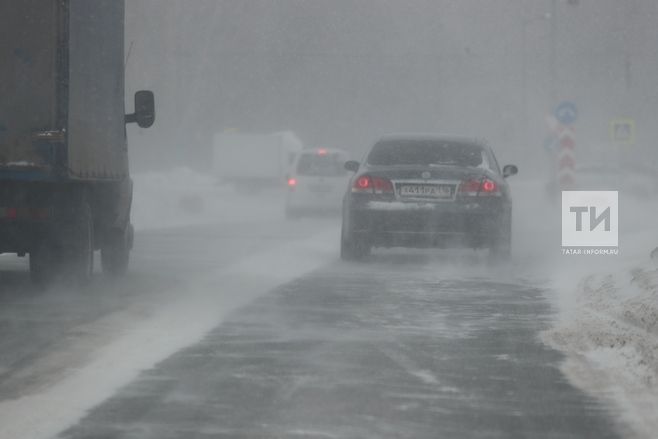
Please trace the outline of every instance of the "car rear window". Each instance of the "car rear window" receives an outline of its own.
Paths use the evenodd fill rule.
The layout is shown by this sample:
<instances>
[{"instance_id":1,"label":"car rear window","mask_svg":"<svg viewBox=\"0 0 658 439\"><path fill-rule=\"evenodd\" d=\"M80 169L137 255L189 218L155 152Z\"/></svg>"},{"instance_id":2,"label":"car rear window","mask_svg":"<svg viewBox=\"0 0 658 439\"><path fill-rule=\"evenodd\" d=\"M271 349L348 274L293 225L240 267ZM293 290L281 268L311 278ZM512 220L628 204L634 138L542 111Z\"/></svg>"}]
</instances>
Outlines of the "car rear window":
<instances>
[{"instance_id":1,"label":"car rear window","mask_svg":"<svg viewBox=\"0 0 658 439\"><path fill-rule=\"evenodd\" d=\"M302 154L298 162L297 169L297 175L320 176L325 176L329 177L334 176L341 176L347 174L344 165L345 160L340 154L332 153L328 153L323 155L317 154Z\"/></svg>"},{"instance_id":2,"label":"car rear window","mask_svg":"<svg viewBox=\"0 0 658 439\"><path fill-rule=\"evenodd\" d=\"M378 142L368 155L367 162L372 165L392 166L397 165L446 165L472 167L488 167L484 149L480 146L472 143L422 139L424 140L387 140Z\"/></svg>"}]
</instances>

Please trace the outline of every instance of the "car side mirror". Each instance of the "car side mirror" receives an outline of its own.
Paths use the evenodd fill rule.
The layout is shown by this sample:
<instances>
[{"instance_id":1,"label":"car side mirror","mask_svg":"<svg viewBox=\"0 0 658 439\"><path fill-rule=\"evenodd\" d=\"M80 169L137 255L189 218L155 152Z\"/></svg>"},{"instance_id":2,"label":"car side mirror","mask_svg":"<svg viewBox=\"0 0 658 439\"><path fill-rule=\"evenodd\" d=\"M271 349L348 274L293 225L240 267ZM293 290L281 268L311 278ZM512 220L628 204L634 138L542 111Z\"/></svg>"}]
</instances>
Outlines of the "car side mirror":
<instances>
[{"instance_id":1,"label":"car side mirror","mask_svg":"<svg viewBox=\"0 0 658 439\"><path fill-rule=\"evenodd\" d=\"M148 128L152 126L155 120L155 110L154 95L152 91L143 90L136 92L134 100L135 113L125 116L125 123L137 123L140 128Z\"/></svg>"},{"instance_id":2,"label":"car side mirror","mask_svg":"<svg viewBox=\"0 0 658 439\"><path fill-rule=\"evenodd\" d=\"M517 166L513 165L509 164L511 165L505 165L503 168L503 177L506 178L510 176L518 174L518 170Z\"/></svg>"},{"instance_id":3,"label":"car side mirror","mask_svg":"<svg viewBox=\"0 0 658 439\"><path fill-rule=\"evenodd\" d=\"M346 162L345 161L344 168L347 170L353 172L357 172L359 168L360 164L356 161L351 160Z\"/></svg>"}]
</instances>

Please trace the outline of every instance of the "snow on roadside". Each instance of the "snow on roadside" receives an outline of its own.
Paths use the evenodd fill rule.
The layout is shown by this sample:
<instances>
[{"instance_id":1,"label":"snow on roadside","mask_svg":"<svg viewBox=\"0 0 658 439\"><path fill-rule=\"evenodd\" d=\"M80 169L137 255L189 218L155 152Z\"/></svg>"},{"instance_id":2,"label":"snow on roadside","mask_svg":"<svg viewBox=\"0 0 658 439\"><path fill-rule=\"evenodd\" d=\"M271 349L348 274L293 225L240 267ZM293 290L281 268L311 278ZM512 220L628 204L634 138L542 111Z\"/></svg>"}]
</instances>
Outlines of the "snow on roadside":
<instances>
[{"instance_id":1,"label":"snow on roadside","mask_svg":"<svg viewBox=\"0 0 658 439\"><path fill-rule=\"evenodd\" d=\"M658 269L654 264L633 262L616 269L605 269L584 277L575 289L564 290L563 294L572 294L567 307L563 307L554 327L542 334L543 341L567 355L562 370L573 383L589 393L608 402L614 410L620 412L623 421L635 436L642 438L653 438L658 430L658 330Z\"/></svg>"},{"instance_id":2,"label":"snow on roadside","mask_svg":"<svg viewBox=\"0 0 658 439\"><path fill-rule=\"evenodd\" d=\"M182 167L167 171L138 173L133 176L134 186L134 197L132 211L132 221L136 229L154 229L232 221L240 221L246 218L267 215L280 206L281 218L283 218L283 207L284 201L282 188L273 188L254 193L241 193L232 186L218 183L213 176L196 172L188 168Z\"/></svg>"},{"instance_id":3,"label":"snow on roadside","mask_svg":"<svg viewBox=\"0 0 658 439\"><path fill-rule=\"evenodd\" d=\"M539 178L510 178L514 199L514 254L521 272L550 283L545 295L557 311L552 328L542 334L542 340L566 356L561 369L572 384L596 398L604 401L613 414L620 414L624 437L654 438L658 429L658 317L658 265L649 260L649 253L658 243L655 220L658 215L658 201L620 190L619 235L619 256L573 256L560 254L561 231L559 198L548 200L545 183Z\"/></svg>"}]
</instances>

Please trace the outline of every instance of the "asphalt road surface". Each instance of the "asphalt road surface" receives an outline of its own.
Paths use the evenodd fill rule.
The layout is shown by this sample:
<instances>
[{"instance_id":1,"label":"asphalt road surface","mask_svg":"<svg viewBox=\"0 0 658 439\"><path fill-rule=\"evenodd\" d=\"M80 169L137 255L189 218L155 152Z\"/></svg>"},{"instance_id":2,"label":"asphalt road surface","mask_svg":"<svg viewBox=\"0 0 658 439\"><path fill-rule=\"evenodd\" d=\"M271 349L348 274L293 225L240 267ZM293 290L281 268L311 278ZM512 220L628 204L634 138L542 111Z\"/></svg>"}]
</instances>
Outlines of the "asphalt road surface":
<instances>
[{"instance_id":1,"label":"asphalt road surface","mask_svg":"<svg viewBox=\"0 0 658 439\"><path fill-rule=\"evenodd\" d=\"M44 291L31 285L27 269L27 259L8 255L0 256L0 401L15 398L51 383L61 375L59 367L68 367L67 361L43 364L41 360L76 343L84 343L84 337L93 330L96 323L113 314L136 307L158 306L168 290L184 296L190 280L229 265L248 256L285 243L303 239L317 232L317 224L311 222L289 223L282 220L268 223L256 220L224 224L138 232L134 251L131 256L131 271L124 280L108 280L98 272L90 285L76 288L65 284L58 284ZM98 253L95 260L99 266Z\"/></svg>"},{"instance_id":2,"label":"asphalt road surface","mask_svg":"<svg viewBox=\"0 0 658 439\"><path fill-rule=\"evenodd\" d=\"M552 312L540 285L487 265L478 255L446 252L378 252L365 263L345 264L332 255L329 264L275 288L233 311L201 340L160 361L82 417L78 423L58 435L64 438L520 438L617 438L617 427L606 407L571 386L558 369L562 356L541 343L537 335L549 325ZM257 225L247 223L175 229L140 234L131 276L118 284L98 278L84 292L64 288L41 292L31 289L23 263L4 261L0 277L0 416L5 402L39 392L61 379L73 359L43 362L65 346L78 345L79 362L84 362L87 331L108 316L141 303L155 302L163 289L184 291L187 280L290 241L301 241L336 223L329 220L307 220L293 223L283 221Z\"/></svg>"}]
</instances>

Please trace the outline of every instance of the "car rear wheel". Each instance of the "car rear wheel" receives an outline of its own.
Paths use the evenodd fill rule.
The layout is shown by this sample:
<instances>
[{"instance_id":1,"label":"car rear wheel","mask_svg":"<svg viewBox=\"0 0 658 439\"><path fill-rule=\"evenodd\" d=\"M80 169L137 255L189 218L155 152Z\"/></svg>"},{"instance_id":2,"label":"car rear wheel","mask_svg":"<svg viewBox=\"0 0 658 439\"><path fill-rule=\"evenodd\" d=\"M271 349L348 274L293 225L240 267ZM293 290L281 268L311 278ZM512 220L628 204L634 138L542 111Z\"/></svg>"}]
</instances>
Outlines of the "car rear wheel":
<instances>
[{"instance_id":1,"label":"car rear wheel","mask_svg":"<svg viewBox=\"0 0 658 439\"><path fill-rule=\"evenodd\" d=\"M371 251L371 245L362 237L357 238L343 226L341 233L341 240L340 255L342 260L350 261L357 260L361 260L367 257Z\"/></svg>"},{"instance_id":2,"label":"car rear wheel","mask_svg":"<svg viewBox=\"0 0 658 439\"><path fill-rule=\"evenodd\" d=\"M498 233L494 238L492 244L490 248L490 254L493 260L499 260L506 261L510 259L511 255L511 221L508 221L501 229Z\"/></svg>"}]
</instances>

